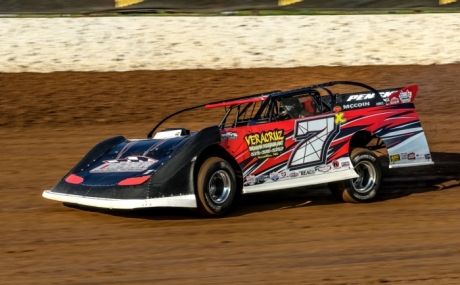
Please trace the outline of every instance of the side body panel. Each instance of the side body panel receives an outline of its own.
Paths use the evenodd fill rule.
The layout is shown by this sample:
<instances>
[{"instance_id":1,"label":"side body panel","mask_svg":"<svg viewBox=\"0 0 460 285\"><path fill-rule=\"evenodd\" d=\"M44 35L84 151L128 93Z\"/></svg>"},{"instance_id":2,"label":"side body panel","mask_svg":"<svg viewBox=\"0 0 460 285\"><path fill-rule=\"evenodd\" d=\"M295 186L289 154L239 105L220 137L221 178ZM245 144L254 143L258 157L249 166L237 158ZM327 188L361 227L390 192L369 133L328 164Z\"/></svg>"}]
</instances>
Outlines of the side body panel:
<instances>
[{"instance_id":1,"label":"side body panel","mask_svg":"<svg viewBox=\"0 0 460 285\"><path fill-rule=\"evenodd\" d=\"M282 189L289 187L318 184L348 179L357 177L349 157L350 147L350 140L357 131L368 131L380 137L388 148L390 160L390 167L401 166L412 166L432 163L427 142L414 107L413 103L392 104L326 114L315 116L221 130L221 145L231 154L235 157L244 173L244 193Z\"/></svg>"},{"instance_id":2,"label":"side body panel","mask_svg":"<svg viewBox=\"0 0 460 285\"><path fill-rule=\"evenodd\" d=\"M376 135L383 140L387 148L390 162L390 168L397 167L403 167L424 165L433 163L426 138L413 103L401 103L403 104L389 105L356 110L346 111L345 116L347 121L343 126L341 133L330 147L334 154L332 158L340 157L349 152L349 141L351 136L358 131L365 130L370 132Z\"/></svg>"},{"instance_id":3,"label":"side body panel","mask_svg":"<svg viewBox=\"0 0 460 285\"><path fill-rule=\"evenodd\" d=\"M330 147L340 132L342 125L340 118L343 114L336 114L329 114L256 125L226 129L222 131L222 146L235 157L243 171L245 193L273 190L304 185L311 185L352 178L357 176L352 167L348 154L332 159L330 151Z\"/></svg>"}]
</instances>

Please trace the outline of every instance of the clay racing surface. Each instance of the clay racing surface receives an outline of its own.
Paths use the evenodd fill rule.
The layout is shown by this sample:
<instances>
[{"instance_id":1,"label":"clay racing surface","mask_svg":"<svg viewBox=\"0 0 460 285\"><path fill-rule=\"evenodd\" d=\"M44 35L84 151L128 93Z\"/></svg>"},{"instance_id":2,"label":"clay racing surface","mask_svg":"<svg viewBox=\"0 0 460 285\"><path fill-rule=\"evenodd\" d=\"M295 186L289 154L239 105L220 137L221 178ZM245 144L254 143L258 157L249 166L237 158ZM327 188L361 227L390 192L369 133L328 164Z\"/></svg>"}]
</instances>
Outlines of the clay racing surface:
<instances>
[{"instance_id":1,"label":"clay racing surface","mask_svg":"<svg viewBox=\"0 0 460 285\"><path fill-rule=\"evenodd\" d=\"M460 116L460 65L437 66L354 67L199 71L175 71L98 73L0 74L0 135L2 143L0 197L0 284L352 284L460 284ZM157 209L138 211L102 211L75 208L41 198L42 191L51 187L96 143L107 137L121 134L131 138L143 138L160 118L175 110L208 101L277 89L288 89L331 80L356 80L381 88L417 84L421 87L415 102L436 166L386 171L383 192L377 202L369 204L343 204L335 202L324 187L249 195L242 198L238 208L225 217L217 219L204 219L184 209ZM185 126L194 130L218 121L221 115L201 110L173 121L165 126Z\"/></svg>"}]
</instances>

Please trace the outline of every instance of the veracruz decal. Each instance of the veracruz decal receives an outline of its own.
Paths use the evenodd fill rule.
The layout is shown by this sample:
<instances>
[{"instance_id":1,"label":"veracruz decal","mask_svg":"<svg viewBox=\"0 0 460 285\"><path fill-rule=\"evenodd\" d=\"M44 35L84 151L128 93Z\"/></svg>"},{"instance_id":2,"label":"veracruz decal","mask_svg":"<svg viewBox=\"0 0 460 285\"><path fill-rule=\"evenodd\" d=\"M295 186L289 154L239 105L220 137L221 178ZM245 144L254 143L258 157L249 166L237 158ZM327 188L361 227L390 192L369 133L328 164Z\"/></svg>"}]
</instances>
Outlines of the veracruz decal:
<instances>
[{"instance_id":1,"label":"veracruz decal","mask_svg":"<svg viewBox=\"0 0 460 285\"><path fill-rule=\"evenodd\" d=\"M278 156L284 149L285 141L284 130L274 129L276 130L263 131L259 133L252 133L245 136L244 138L249 150L251 157L256 157L259 159L270 158L268 157Z\"/></svg>"}]
</instances>

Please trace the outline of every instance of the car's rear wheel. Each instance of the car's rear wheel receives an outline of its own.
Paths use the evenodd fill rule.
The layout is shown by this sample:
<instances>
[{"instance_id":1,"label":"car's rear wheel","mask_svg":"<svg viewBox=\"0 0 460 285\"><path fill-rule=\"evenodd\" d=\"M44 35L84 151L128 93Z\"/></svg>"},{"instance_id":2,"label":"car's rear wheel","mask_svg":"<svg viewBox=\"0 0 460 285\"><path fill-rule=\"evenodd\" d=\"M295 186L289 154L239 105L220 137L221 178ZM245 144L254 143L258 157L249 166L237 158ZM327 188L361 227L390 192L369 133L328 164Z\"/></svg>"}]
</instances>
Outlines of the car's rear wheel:
<instances>
[{"instance_id":1,"label":"car's rear wheel","mask_svg":"<svg viewBox=\"0 0 460 285\"><path fill-rule=\"evenodd\" d=\"M380 161L374 153L366 149L360 148L356 148L351 153L350 157L353 165L359 177L353 179L342 181L329 183L328 185L333 195L337 200L354 203L368 202L373 200L379 191L381 186L382 174Z\"/></svg>"},{"instance_id":2,"label":"car's rear wheel","mask_svg":"<svg viewBox=\"0 0 460 285\"><path fill-rule=\"evenodd\" d=\"M236 178L233 168L225 159L218 157L210 157L205 160L201 166L197 175L196 183L197 204L199 212L208 215L222 215L229 209L234 201L237 187Z\"/></svg>"}]
</instances>

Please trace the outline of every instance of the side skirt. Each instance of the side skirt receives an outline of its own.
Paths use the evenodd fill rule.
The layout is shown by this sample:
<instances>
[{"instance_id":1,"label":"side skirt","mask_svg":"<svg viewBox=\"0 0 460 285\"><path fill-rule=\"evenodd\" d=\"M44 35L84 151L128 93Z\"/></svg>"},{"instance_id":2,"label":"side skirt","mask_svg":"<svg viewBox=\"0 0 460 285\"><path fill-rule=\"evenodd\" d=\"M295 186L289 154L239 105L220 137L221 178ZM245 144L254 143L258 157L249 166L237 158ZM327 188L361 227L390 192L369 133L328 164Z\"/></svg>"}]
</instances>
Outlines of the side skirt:
<instances>
[{"instance_id":1,"label":"side skirt","mask_svg":"<svg viewBox=\"0 0 460 285\"><path fill-rule=\"evenodd\" d=\"M401 164L397 164L389 165L389 168L395 168L410 167L421 166L428 165L432 165L435 163L432 161L427 161L425 162L411 163Z\"/></svg>"},{"instance_id":2,"label":"side skirt","mask_svg":"<svg viewBox=\"0 0 460 285\"><path fill-rule=\"evenodd\" d=\"M325 183L357 178L358 176L354 169L349 169L343 171L311 176L297 178L284 181L279 181L271 183L266 183L250 186L245 186L243 189L243 194L261 192L291 188L295 187L321 184Z\"/></svg>"}]
</instances>

